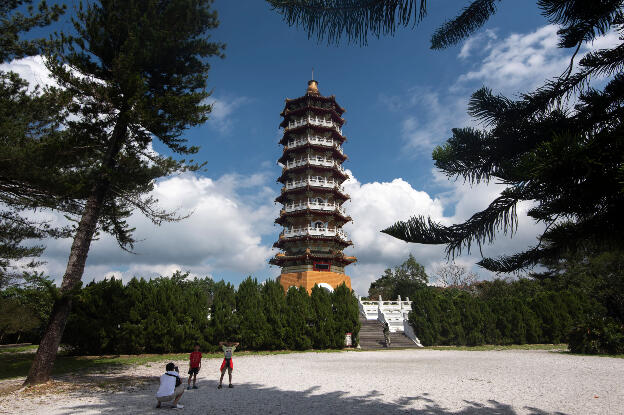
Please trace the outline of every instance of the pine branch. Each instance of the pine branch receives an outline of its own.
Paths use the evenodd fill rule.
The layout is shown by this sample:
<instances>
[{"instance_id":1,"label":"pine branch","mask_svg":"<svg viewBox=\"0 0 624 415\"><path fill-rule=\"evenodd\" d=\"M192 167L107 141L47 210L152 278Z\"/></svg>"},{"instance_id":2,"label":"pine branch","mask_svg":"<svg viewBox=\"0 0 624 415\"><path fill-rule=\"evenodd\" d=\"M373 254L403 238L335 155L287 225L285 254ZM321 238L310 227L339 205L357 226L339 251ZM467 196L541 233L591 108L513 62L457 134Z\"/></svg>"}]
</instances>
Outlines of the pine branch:
<instances>
[{"instance_id":1,"label":"pine branch","mask_svg":"<svg viewBox=\"0 0 624 415\"><path fill-rule=\"evenodd\" d=\"M342 38L346 38L348 42L354 42L366 46L369 36L393 35L398 27L404 27L420 22L426 14L426 0L267 0L272 7L280 13L287 24L303 28L308 34L309 38L316 37L319 42L326 38L328 43L338 44Z\"/></svg>"},{"instance_id":2,"label":"pine branch","mask_svg":"<svg viewBox=\"0 0 624 415\"><path fill-rule=\"evenodd\" d=\"M452 20L448 21L435 31L431 40L431 49L443 49L456 44L469 36L484 25L487 21L496 11L496 3L502 0L474 0L471 4L464 8L462 12Z\"/></svg>"},{"instance_id":3,"label":"pine branch","mask_svg":"<svg viewBox=\"0 0 624 415\"><path fill-rule=\"evenodd\" d=\"M516 188L508 188L484 210L475 214L464 223L446 226L420 216L413 217L407 221L400 221L381 231L384 233L406 242L426 244L447 244L446 250L448 257L454 257L464 250L470 254L471 244L476 243L480 246L485 243L492 243L499 231L513 235L517 226L516 204L523 199L523 189L521 185Z\"/></svg>"}]
</instances>

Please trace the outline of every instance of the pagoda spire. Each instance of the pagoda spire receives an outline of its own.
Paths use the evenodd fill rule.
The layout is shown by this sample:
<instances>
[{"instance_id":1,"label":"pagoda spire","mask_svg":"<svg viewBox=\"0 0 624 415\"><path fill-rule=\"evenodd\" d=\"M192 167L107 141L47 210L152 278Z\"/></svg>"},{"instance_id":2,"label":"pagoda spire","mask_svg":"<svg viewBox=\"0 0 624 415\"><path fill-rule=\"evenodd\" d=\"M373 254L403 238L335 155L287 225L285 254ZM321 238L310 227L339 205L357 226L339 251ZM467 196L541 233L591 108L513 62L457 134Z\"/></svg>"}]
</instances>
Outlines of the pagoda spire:
<instances>
[{"instance_id":1,"label":"pagoda spire","mask_svg":"<svg viewBox=\"0 0 624 415\"><path fill-rule=\"evenodd\" d=\"M318 82L312 78L309 82L308 80L308 85L307 89L306 94L313 95L320 95L320 93L318 89Z\"/></svg>"}]
</instances>

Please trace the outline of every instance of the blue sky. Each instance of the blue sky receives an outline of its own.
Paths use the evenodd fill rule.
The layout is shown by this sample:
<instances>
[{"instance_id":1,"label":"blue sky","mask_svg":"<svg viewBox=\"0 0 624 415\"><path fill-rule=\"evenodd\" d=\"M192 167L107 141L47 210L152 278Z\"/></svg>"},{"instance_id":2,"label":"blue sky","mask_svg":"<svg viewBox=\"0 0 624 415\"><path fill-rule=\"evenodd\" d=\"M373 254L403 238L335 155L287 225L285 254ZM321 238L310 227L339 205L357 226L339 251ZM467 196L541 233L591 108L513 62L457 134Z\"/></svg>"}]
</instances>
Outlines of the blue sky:
<instances>
[{"instance_id":1,"label":"blue sky","mask_svg":"<svg viewBox=\"0 0 624 415\"><path fill-rule=\"evenodd\" d=\"M430 151L450 136L450 128L475 125L465 112L470 94L483 85L508 96L533 89L564 70L572 52L557 48L557 28L549 25L532 2L503 2L497 15L466 42L443 51L429 50L430 35L440 24L458 12L464 2L429 2L429 14L418 27L399 29L395 36L369 40L368 46L343 44L330 46L307 38L303 31L287 26L264 1L215 1L222 25L211 34L215 40L227 43L225 59L213 59L209 79L215 109L208 123L188 131L189 143L202 147L196 159L207 162L207 171L161 180L154 192L164 207L194 214L184 222L156 227L137 214L130 221L137 229L137 255L121 252L109 236L102 235L91 247L84 280L119 277L167 275L177 269L238 283L249 273L262 280L279 276L279 269L267 266L269 257L275 254L271 247L281 229L272 223L280 209L273 201L280 189L275 181L281 170L275 163L280 154L278 124L285 99L303 95L313 67L322 95L334 95L346 111L344 132L348 138L344 148L350 159L344 165L353 174L345 187L353 198L346 206L354 221L345 227L355 244L348 252L358 257L358 263L347 268L357 292L364 295L371 281L381 275L385 268L399 264L411 253L432 273L446 260L441 247L405 244L379 232L382 228L415 214L429 215L447 225L464 220L494 198L503 187L494 184L471 187L447 179L435 171ZM514 238L502 235L483 254L493 256L514 252L533 244L541 229L524 215L531 203L519 205L520 227ZM58 280L62 277L71 240L48 241L43 270ZM48 82L41 57L34 57L0 66L17 72L32 82ZM612 33L582 48L579 57L590 50L610 46L618 40ZM459 263L478 272L485 279L493 276L474 267L478 257L474 253L456 258ZM45 212L50 220L62 222L60 215ZM166 152L162 145L155 143L155 151Z\"/></svg>"},{"instance_id":2,"label":"blue sky","mask_svg":"<svg viewBox=\"0 0 624 415\"><path fill-rule=\"evenodd\" d=\"M255 172L266 162L275 160L279 153L275 143L276 131L285 96L292 98L303 94L313 66L322 94L334 94L346 110L347 125L345 130L349 140L346 146L350 159L347 164L360 179L366 181L383 181L402 177L418 188L436 190L431 180L431 152L424 149L406 150L401 124L406 111L418 118L418 110L397 108L384 101L383 97L400 97L415 87L442 92L472 66L472 60L457 60L460 46L441 51L429 50L429 39L434 29L448 17L458 12L460 2L430 2L430 14L418 27L401 29L396 36L371 40L366 47L345 44L331 46L308 39L304 31L289 27L281 21L281 17L264 2L247 0L242 2L216 1L215 6L220 16L221 26L214 34L214 38L227 43L226 59L214 61L209 81L215 97L229 101L241 100L227 121L225 132L210 123L192 131L189 136L193 142L202 145L201 158L209 162L209 173L217 175L234 172L246 174ZM514 32L526 32L546 23L531 2L521 2L532 6L522 6L518 3L507 4L487 26L497 28L501 36ZM244 156L246 163L236 163L236 155Z\"/></svg>"}]
</instances>

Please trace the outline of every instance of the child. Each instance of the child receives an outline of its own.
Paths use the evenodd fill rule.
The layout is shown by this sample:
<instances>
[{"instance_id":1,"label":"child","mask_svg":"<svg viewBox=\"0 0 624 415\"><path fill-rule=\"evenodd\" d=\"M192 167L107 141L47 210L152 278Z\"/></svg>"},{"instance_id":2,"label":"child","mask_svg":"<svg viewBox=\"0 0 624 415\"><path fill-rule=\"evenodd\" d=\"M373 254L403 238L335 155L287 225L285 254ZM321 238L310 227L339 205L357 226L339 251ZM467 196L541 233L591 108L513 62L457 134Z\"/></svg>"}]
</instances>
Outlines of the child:
<instances>
[{"instance_id":1,"label":"child","mask_svg":"<svg viewBox=\"0 0 624 415\"><path fill-rule=\"evenodd\" d=\"M224 353L224 359L220 368L221 372L220 382L218 386L218 390L222 388L222 383L226 368L228 370L229 380L229 388L233 388L232 381L232 376L233 366L232 355L239 343L224 342L220 342L219 345L221 346Z\"/></svg>"},{"instance_id":2,"label":"child","mask_svg":"<svg viewBox=\"0 0 624 415\"><path fill-rule=\"evenodd\" d=\"M190 390L191 388L191 378L193 378L193 389L199 389L196 385L196 378L198 373L201 368L201 363L202 355L200 351L200 345L195 343L194 350L190 355L190 368L188 372L189 376L188 381L188 385L187 389Z\"/></svg>"}]
</instances>

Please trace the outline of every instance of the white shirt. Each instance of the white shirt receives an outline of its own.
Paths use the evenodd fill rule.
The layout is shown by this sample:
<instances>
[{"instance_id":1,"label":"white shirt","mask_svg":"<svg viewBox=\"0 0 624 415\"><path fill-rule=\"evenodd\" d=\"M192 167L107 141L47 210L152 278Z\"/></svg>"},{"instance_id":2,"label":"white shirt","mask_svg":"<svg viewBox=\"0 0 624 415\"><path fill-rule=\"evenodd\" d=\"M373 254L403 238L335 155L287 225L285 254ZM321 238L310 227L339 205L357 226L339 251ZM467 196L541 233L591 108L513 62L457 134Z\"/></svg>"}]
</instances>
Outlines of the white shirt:
<instances>
[{"instance_id":1,"label":"white shirt","mask_svg":"<svg viewBox=\"0 0 624 415\"><path fill-rule=\"evenodd\" d=\"M236 346L232 346L228 347L224 345L223 344L222 349L224 353L224 357L227 359L231 359L232 357L232 355L236 348Z\"/></svg>"},{"instance_id":2,"label":"white shirt","mask_svg":"<svg viewBox=\"0 0 624 415\"><path fill-rule=\"evenodd\" d=\"M172 371L168 371L160 377L160 385L155 397L160 397L169 396L174 394L176 382L176 377L180 376L178 372Z\"/></svg>"}]
</instances>

